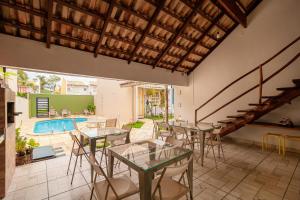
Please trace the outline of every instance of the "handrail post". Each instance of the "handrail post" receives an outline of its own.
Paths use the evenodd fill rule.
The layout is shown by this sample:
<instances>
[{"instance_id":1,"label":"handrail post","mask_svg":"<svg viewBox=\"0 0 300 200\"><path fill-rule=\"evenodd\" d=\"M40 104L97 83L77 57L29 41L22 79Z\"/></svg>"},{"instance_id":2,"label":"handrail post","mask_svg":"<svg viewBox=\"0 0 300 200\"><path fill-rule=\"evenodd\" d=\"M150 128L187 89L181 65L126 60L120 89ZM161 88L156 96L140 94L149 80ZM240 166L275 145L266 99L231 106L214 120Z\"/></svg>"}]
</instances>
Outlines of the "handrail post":
<instances>
[{"instance_id":1,"label":"handrail post","mask_svg":"<svg viewBox=\"0 0 300 200\"><path fill-rule=\"evenodd\" d=\"M197 112L198 110L196 108L195 113L195 126L197 123Z\"/></svg>"},{"instance_id":2,"label":"handrail post","mask_svg":"<svg viewBox=\"0 0 300 200\"><path fill-rule=\"evenodd\" d=\"M263 83L263 74L262 65L260 65L259 68L259 104L263 103L262 102L262 97Z\"/></svg>"}]
</instances>

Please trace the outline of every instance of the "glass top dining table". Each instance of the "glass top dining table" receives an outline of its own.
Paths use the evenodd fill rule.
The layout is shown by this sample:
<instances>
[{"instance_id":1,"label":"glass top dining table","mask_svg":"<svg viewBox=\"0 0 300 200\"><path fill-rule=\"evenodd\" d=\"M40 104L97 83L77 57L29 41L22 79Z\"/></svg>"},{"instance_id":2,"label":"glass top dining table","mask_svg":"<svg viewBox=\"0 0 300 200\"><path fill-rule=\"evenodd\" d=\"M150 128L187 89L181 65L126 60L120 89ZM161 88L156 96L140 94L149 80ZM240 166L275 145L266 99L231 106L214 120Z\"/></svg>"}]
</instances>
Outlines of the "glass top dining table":
<instances>
[{"instance_id":1,"label":"glass top dining table","mask_svg":"<svg viewBox=\"0 0 300 200\"><path fill-rule=\"evenodd\" d=\"M116 158L134 170L138 172L139 179L140 197L141 200L151 199L151 193L152 181L154 173L165 167L169 166L182 160L186 160L192 156L192 150L183 148L178 146L172 145L160 140L146 140L144 141L136 142L108 148L108 176L111 177L113 176L114 162L114 158ZM191 188L193 188L192 184L193 170L193 162L189 162L188 173L188 181ZM191 194L194 191L190 190Z\"/></svg>"}]
</instances>

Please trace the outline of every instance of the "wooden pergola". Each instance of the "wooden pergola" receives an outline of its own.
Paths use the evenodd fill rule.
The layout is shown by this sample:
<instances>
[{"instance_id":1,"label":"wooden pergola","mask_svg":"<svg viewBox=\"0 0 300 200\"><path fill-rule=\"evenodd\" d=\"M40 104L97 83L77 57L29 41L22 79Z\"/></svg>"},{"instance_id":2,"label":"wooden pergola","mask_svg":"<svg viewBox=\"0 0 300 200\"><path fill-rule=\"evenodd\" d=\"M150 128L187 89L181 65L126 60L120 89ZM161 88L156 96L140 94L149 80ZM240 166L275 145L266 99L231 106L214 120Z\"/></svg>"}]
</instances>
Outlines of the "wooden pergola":
<instances>
[{"instance_id":1,"label":"wooden pergola","mask_svg":"<svg viewBox=\"0 0 300 200\"><path fill-rule=\"evenodd\" d=\"M159 1L149 0L33 0L18 0L14 1L8 0L0 0L0 32L11 35L47 43L46 47L50 48L53 44L90 52L96 57L99 54L125 60L129 63L137 62L156 67L164 68L173 72L178 71L190 74L239 24L247 27L247 16L262 0L163 0Z\"/></svg>"}]
</instances>

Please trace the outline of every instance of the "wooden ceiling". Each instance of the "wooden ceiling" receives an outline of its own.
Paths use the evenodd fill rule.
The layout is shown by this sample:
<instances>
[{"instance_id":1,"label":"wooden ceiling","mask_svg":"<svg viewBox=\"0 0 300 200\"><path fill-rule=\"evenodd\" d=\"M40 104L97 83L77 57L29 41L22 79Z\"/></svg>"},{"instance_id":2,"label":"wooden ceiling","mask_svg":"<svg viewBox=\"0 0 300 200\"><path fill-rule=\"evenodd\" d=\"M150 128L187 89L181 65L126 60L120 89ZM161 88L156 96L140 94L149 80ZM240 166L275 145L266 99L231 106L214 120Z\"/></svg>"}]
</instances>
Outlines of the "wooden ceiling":
<instances>
[{"instance_id":1,"label":"wooden ceiling","mask_svg":"<svg viewBox=\"0 0 300 200\"><path fill-rule=\"evenodd\" d=\"M239 23L246 27L245 18L256 6L262 0L156 0L36 0L0 0L0 32L16 36L44 42L49 49L53 44L90 52L96 57L98 54L126 60L130 62L137 62L174 71L190 73L222 42Z\"/></svg>"}]
</instances>

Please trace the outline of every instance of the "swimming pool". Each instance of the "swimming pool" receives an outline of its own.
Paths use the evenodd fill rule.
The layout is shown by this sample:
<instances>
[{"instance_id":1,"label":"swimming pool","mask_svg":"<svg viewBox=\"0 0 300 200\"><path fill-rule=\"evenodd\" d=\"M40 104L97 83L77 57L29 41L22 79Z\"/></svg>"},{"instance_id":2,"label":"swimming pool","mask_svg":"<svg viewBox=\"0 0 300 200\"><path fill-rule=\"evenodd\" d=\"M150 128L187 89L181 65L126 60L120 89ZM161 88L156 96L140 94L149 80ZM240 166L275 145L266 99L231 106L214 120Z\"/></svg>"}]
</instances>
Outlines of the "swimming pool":
<instances>
[{"instance_id":1,"label":"swimming pool","mask_svg":"<svg viewBox=\"0 0 300 200\"><path fill-rule=\"evenodd\" d=\"M87 121L87 118L65 118L61 119L47 120L36 122L34 128L34 133L39 135L44 134L61 132L74 130L73 122L71 122L75 119L77 123L83 122Z\"/></svg>"}]
</instances>

